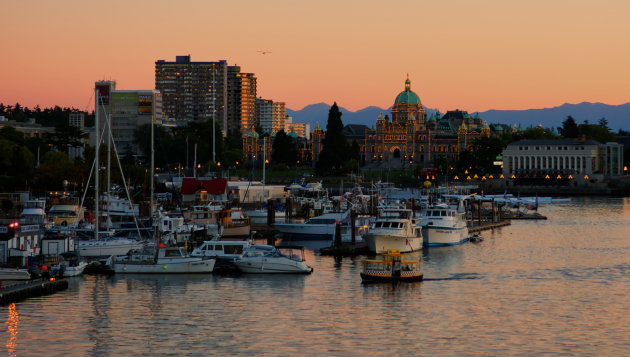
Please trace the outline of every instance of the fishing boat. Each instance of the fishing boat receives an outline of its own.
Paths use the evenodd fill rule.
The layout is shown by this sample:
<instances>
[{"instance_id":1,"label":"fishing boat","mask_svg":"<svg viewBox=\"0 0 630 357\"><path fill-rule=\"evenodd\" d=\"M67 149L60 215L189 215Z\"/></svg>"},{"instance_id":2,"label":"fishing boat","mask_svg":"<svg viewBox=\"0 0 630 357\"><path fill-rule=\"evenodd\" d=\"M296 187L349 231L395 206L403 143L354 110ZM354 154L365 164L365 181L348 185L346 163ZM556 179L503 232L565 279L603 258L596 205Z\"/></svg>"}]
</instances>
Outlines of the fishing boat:
<instances>
[{"instance_id":1,"label":"fishing boat","mask_svg":"<svg viewBox=\"0 0 630 357\"><path fill-rule=\"evenodd\" d=\"M445 204L438 204L426 209L423 214L421 223L423 240L423 245L428 247L435 246L457 245L467 241L469 236L466 219L463 212L459 212Z\"/></svg>"},{"instance_id":2,"label":"fishing boat","mask_svg":"<svg viewBox=\"0 0 630 357\"><path fill-rule=\"evenodd\" d=\"M422 249L423 241L421 228L417 223L414 217L412 210L393 206L383 208L370 229L363 237L370 251L377 254L384 253L394 249L403 252L410 252Z\"/></svg>"},{"instance_id":3,"label":"fishing boat","mask_svg":"<svg viewBox=\"0 0 630 357\"><path fill-rule=\"evenodd\" d=\"M383 254L383 258L380 260L367 259L363 261L363 269L360 275L363 282L409 282L420 281L424 278L421 272L421 262L413 260L404 260L404 257L399 250L391 250Z\"/></svg>"},{"instance_id":4,"label":"fishing boat","mask_svg":"<svg viewBox=\"0 0 630 357\"><path fill-rule=\"evenodd\" d=\"M180 274L203 273L212 273L216 260L197 257L192 257L187 254L184 247L164 247L161 243L157 249L157 258L153 251L148 250L132 251L125 255L114 257L112 264L115 273L156 274Z\"/></svg>"},{"instance_id":5,"label":"fishing boat","mask_svg":"<svg viewBox=\"0 0 630 357\"><path fill-rule=\"evenodd\" d=\"M255 244L245 250L241 256L232 262L241 271L245 273L281 273L304 274L310 274L313 269L306 264L304 256L304 247L290 246L276 247L269 245L259 244Z\"/></svg>"},{"instance_id":6,"label":"fishing boat","mask_svg":"<svg viewBox=\"0 0 630 357\"><path fill-rule=\"evenodd\" d=\"M59 275L65 277L72 277L82 275L85 269L88 265L87 261L81 257L80 253L76 251L68 251L60 254L60 259L58 265L55 267L53 267L53 271L59 271Z\"/></svg>"}]
</instances>

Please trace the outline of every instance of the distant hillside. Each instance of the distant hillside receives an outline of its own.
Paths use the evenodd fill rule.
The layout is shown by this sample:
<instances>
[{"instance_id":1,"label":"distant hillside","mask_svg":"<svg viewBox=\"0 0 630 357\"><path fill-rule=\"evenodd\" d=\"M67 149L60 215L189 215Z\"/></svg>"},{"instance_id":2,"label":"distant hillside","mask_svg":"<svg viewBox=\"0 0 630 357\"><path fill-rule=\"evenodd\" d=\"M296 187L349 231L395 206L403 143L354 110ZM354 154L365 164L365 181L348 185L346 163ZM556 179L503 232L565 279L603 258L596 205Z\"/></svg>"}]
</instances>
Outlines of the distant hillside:
<instances>
[{"instance_id":1,"label":"distant hillside","mask_svg":"<svg viewBox=\"0 0 630 357\"><path fill-rule=\"evenodd\" d=\"M586 119L590 123L596 123L602 118L606 118L609 128L614 131L621 129L630 130L630 103L616 106L599 103L591 103L585 102L577 104L564 104L560 106L551 108L522 110L491 110L479 113L482 118L489 123L501 123L511 125L516 124L524 128L541 124L546 128L556 128L561 126L563 121L570 115L581 125ZM317 121L325 131L330 105L322 103L307 106L298 112L287 108L287 114L293 117L293 122L311 123L311 130L315 128ZM391 107L386 109L372 106L353 112L341 107L343 124L362 124L372 128L378 116L381 112L385 115L390 115ZM434 113L435 109L425 109L429 115Z\"/></svg>"}]
</instances>

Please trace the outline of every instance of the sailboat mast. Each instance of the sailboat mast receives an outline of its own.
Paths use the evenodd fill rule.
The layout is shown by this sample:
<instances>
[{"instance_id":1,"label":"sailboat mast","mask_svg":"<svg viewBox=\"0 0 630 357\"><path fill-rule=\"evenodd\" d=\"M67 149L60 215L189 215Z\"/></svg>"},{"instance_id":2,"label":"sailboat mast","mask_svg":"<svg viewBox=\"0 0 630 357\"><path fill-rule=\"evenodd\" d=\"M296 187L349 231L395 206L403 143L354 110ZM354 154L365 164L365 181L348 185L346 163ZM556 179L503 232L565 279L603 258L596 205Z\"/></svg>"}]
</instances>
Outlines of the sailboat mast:
<instances>
[{"instance_id":1,"label":"sailboat mast","mask_svg":"<svg viewBox=\"0 0 630 357\"><path fill-rule=\"evenodd\" d=\"M99 145L100 141L99 134L99 110L98 108L100 96L98 88L95 88L95 136L96 140L95 145L95 224L94 237L97 241L98 238L99 222L99 167Z\"/></svg>"},{"instance_id":2,"label":"sailboat mast","mask_svg":"<svg viewBox=\"0 0 630 357\"><path fill-rule=\"evenodd\" d=\"M151 148L150 153L151 151L150 158L150 197L150 216L149 221L152 227L153 225L153 220L154 198L154 176L155 172L154 163L154 118L152 115L151 124Z\"/></svg>"}]
</instances>

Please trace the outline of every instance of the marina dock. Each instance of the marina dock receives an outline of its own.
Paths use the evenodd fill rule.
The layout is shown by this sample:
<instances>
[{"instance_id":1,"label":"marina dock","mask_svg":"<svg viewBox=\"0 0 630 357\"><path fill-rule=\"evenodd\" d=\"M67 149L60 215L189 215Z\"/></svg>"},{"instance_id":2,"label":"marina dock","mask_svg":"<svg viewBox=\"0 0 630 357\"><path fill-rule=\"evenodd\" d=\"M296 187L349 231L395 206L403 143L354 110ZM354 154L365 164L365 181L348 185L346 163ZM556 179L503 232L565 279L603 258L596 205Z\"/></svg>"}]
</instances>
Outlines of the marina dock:
<instances>
[{"instance_id":1,"label":"marina dock","mask_svg":"<svg viewBox=\"0 0 630 357\"><path fill-rule=\"evenodd\" d=\"M52 294L58 291L64 290L68 288L68 281L64 279L49 280L43 279L37 279L24 282L22 281L2 281L2 285L0 288L0 306L6 305L29 298Z\"/></svg>"}]
</instances>

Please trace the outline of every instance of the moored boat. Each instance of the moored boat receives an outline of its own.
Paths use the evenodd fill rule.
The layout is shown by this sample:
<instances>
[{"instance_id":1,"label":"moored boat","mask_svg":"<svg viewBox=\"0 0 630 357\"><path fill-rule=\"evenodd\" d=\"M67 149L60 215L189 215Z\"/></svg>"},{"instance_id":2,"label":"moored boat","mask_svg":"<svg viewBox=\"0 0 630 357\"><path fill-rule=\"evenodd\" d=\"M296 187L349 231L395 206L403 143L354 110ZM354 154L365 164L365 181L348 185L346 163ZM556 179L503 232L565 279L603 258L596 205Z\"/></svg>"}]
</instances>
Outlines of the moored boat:
<instances>
[{"instance_id":1,"label":"moored boat","mask_svg":"<svg viewBox=\"0 0 630 357\"><path fill-rule=\"evenodd\" d=\"M5 280L29 280L31 277L31 275L27 269L5 268L0 268L0 281Z\"/></svg>"},{"instance_id":2,"label":"moored boat","mask_svg":"<svg viewBox=\"0 0 630 357\"><path fill-rule=\"evenodd\" d=\"M156 259L153 251L134 251L124 256L119 256L114 258L112 264L114 270L117 274L122 273L151 274L169 274L212 273L216 260L214 259L205 259L198 257L190 257L185 251L184 247L167 247L159 246Z\"/></svg>"},{"instance_id":3,"label":"moored boat","mask_svg":"<svg viewBox=\"0 0 630 357\"><path fill-rule=\"evenodd\" d=\"M395 207L382 208L380 215L375 221L368 233L363 236L369 250L377 254L384 253L393 249L403 252L410 252L422 249L422 238L421 227L417 225L412 210Z\"/></svg>"},{"instance_id":4,"label":"moored boat","mask_svg":"<svg viewBox=\"0 0 630 357\"><path fill-rule=\"evenodd\" d=\"M363 261L363 269L360 275L363 282L407 282L420 281L424 278L421 272L421 262L413 260L403 260L404 257L399 250L391 250L383 254L383 259L377 260L367 259Z\"/></svg>"},{"instance_id":5,"label":"moored boat","mask_svg":"<svg viewBox=\"0 0 630 357\"><path fill-rule=\"evenodd\" d=\"M239 270L245 273L276 273L309 274L314 270L306 264L304 256L304 251L303 247L290 246L276 247L270 245L256 244L245 250L241 257L235 259L233 263Z\"/></svg>"},{"instance_id":6,"label":"moored boat","mask_svg":"<svg viewBox=\"0 0 630 357\"><path fill-rule=\"evenodd\" d=\"M422 228L423 246L437 246L456 245L468 241L469 235L467 225L463 212L460 212L446 205L437 205L425 210L423 214L423 218L420 224Z\"/></svg>"}]
</instances>

